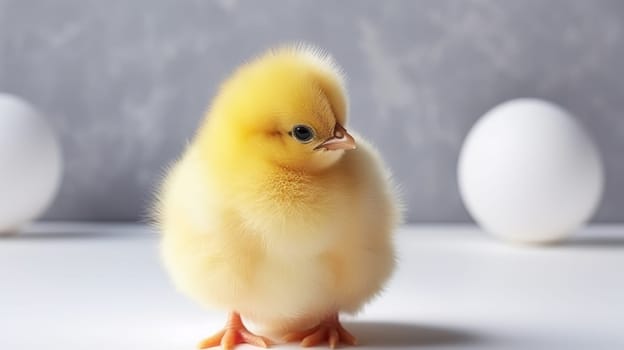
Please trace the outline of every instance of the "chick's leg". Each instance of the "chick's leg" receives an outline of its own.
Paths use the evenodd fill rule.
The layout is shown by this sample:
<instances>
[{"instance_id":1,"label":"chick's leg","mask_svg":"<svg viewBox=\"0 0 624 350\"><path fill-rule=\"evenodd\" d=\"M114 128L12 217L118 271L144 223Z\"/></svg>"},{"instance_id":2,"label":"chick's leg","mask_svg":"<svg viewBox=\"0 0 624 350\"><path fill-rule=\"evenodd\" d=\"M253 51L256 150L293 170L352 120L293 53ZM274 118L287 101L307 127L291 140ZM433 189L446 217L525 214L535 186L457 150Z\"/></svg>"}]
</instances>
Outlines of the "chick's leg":
<instances>
[{"instance_id":1,"label":"chick's leg","mask_svg":"<svg viewBox=\"0 0 624 350\"><path fill-rule=\"evenodd\" d=\"M326 341L333 350L339 343L344 343L350 345L356 345L356 338L345 329L340 323L338 313L335 313L322 320L319 325L310 329L303 331L289 333L284 338L285 341L290 342L299 340L301 341L300 345L303 347L308 347L315 346Z\"/></svg>"},{"instance_id":2,"label":"chick's leg","mask_svg":"<svg viewBox=\"0 0 624 350\"><path fill-rule=\"evenodd\" d=\"M198 344L198 349L205 349L221 345L224 350L233 350L237 344L245 343L256 346L267 348L272 343L268 339L254 334L247 330L243 324L240 315L233 311L229 316L228 321L224 329L210 337L206 338Z\"/></svg>"}]
</instances>

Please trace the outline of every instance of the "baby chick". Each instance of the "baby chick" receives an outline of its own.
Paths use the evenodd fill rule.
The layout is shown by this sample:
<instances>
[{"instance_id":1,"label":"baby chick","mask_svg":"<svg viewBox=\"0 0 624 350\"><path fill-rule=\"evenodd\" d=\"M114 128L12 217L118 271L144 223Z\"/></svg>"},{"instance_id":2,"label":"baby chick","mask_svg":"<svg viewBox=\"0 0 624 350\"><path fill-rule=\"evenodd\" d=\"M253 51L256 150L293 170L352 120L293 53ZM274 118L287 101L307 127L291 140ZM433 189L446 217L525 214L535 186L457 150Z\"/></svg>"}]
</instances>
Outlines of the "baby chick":
<instances>
[{"instance_id":1,"label":"baby chick","mask_svg":"<svg viewBox=\"0 0 624 350\"><path fill-rule=\"evenodd\" d=\"M338 343L355 344L355 338L339 324L339 312L354 313L379 292L392 273L395 263L392 232L400 219L389 176L375 150L361 138L347 133L347 99L341 71L329 56L314 48L299 45L274 49L242 66L222 85L196 135L180 159L170 170L160 190L156 216L162 235L162 254L165 265L176 287L183 293L207 307L220 308L231 312L225 329L200 343L199 348L219 346L229 350L241 342L268 347L278 334L285 341L301 340L301 346L311 346L327 341L333 349ZM243 325L242 318L257 325L261 331L254 334Z\"/></svg>"}]
</instances>

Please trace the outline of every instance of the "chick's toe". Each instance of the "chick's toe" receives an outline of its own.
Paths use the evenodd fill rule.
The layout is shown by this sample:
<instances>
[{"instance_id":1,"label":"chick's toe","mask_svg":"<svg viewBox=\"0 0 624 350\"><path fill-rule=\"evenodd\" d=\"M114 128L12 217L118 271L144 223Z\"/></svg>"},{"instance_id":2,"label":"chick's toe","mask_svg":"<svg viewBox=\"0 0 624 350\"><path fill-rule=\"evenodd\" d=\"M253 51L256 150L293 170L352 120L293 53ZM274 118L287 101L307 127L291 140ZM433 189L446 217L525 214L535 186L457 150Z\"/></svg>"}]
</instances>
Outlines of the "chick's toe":
<instances>
[{"instance_id":1,"label":"chick's toe","mask_svg":"<svg viewBox=\"0 0 624 350\"><path fill-rule=\"evenodd\" d=\"M264 337L252 333L244 326L238 313L233 312L230 315L227 323L224 329L198 343L198 349L205 349L218 346L220 345L224 350L233 350L237 344L242 344L244 343L260 347L267 348L271 345L271 341Z\"/></svg>"},{"instance_id":2,"label":"chick's toe","mask_svg":"<svg viewBox=\"0 0 624 350\"><path fill-rule=\"evenodd\" d=\"M288 334L283 339L288 342L301 340L300 345L303 347L310 347L318 345L326 341L333 350L338 344L343 343L349 345L356 345L356 338L345 329L340 322L337 314L333 314L322 321L318 325L308 330L292 332Z\"/></svg>"}]
</instances>

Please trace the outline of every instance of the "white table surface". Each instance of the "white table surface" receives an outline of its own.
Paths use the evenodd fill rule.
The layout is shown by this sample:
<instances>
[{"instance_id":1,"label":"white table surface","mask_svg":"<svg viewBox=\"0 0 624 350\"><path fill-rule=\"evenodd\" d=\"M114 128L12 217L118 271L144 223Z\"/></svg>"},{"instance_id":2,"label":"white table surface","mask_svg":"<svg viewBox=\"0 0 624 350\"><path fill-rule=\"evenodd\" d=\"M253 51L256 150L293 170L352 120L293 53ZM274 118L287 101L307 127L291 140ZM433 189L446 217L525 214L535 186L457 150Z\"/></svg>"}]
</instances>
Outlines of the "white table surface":
<instances>
[{"instance_id":1,"label":"white table surface","mask_svg":"<svg viewBox=\"0 0 624 350\"><path fill-rule=\"evenodd\" d=\"M384 293L355 318L345 324L360 340L360 349L624 349L624 226L602 226L585 229L563 245L543 248L512 246L501 243L470 226L414 226L403 228L397 235L400 260L398 271ZM34 225L19 236L0 238L0 349L103 349L194 349L198 340L211 334L223 325L226 317L223 313L203 310L174 291L159 264L156 235L143 226L50 223ZM277 349L299 349L298 345L278 345ZM253 349L249 345L237 349Z\"/></svg>"}]
</instances>

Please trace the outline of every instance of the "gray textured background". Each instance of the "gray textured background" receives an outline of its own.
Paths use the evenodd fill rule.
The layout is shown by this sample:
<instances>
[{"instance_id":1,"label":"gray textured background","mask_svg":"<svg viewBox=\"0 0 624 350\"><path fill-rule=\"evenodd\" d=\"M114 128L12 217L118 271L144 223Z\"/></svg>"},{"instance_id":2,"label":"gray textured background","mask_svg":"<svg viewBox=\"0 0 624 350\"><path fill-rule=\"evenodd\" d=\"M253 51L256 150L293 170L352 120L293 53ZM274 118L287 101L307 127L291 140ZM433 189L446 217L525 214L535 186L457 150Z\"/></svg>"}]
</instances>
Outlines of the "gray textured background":
<instances>
[{"instance_id":1,"label":"gray textured background","mask_svg":"<svg viewBox=\"0 0 624 350\"><path fill-rule=\"evenodd\" d=\"M235 66L271 45L303 39L328 49L348 73L351 97L351 125L379 146L404 189L410 221L469 221L457 193L455 164L463 137L476 119L495 104L514 97L542 97L558 103L577 114L597 140L606 161L607 181L606 195L595 220L624 222L624 1L557 0L505 1L238 1L171 1L0 0L0 91L21 95L43 110L61 136L66 160L66 173L60 194L46 217L51 219L132 220L142 216L162 168L180 152L219 83Z\"/></svg>"}]
</instances>

